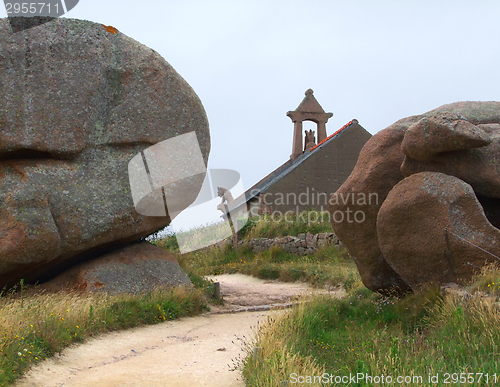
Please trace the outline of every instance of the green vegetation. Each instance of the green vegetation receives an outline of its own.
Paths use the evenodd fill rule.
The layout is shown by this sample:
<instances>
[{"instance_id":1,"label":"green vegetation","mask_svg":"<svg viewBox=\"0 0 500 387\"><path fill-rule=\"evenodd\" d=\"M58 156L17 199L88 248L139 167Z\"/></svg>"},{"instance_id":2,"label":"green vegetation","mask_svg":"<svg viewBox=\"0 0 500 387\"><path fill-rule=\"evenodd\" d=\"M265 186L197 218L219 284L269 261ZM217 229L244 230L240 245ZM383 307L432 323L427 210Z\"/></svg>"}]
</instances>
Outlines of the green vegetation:
<instances>
[{"instance_id":1,"label":"green vegetation","mask_svg":"<svg viewBox=\"0 0 500 387\"><path fill-rule=\"evenodd\" d=\"M61 292L54 294L34 294L25 296L23 283L20 294L11 294L0 298L0 386L7 386L20 376L32 365L51 356L72 344L84 341L88 338L103 332L128 328L148 324L153 324L186 316L197 315L207 308L202 290L191 290L183 288L161 289L142 295L119 295L113 296L102 293L91 293Z\"/></svg>"},{"instance_id":2,"label":"green vegetation","mask_svg":"<svg viewBox=\"0 0 500 387\"><path fill-rule=\"evenodd\" d=\"M346 250L339 249L335 246L323 246L314 253L306 256L299 256L284 251L277 246L256 254L247 247L243 246L234 249L231 243L224 246L212 246L181 255L175 236L171 235L153 242L157 246L175 253L182 267L189 273L197 273L201 276L238 273L251 275L264 279L277 279L287 282L298 281L307 282L314 286L338 286L344 284L348 287L361 282L353 261ZM322 232L334 232L327 217L323 215L323 222L308 223L307 219L321 219L321 214L313 211L308 211L292 222L288 222L283 219L277 223L265 216L249 219L245 226L238 233L239 240L248 240L259 237L273 238L299 234L308 232L315 234ZM190 231L194 237L203 230L199 229Z\"/></svg>"},{"instance_id":3,"label":"green vegetation","mask_svg":"<svg viewBox=\"0 0 500 387\"><path fill-rule=\"evenodd\" d=\"M301 304L263 326L255 342L248 345L248 356L244 365L244 376L252 387L280 385L280 381L298 382L298 376L318 376L317 380L310 383L293 383L298 385L319 386L336 384L322 381L318 378L325 373L341 377L350 375L391 376L395 385L434 385L445 386L466 378L469 385L496 385L494 378L500 379L500 365L496 359L500 345L500 309L497 298L500 281L500 270L487 268L468 289L473 294L466 297L453 293L442 294L440 287L430 287L401 299L375 294L361 286L355 287L343 300L319 296L310 302ZM336 383L355 386L382 385L381 381L360 379L350 383ZM439 375L438 383L429 383L429 376ZM402 383L395 383L398 376L411 377Z\"/></svg>"},{"instance_id":4,"label":"green vegetation","mask_svg":"<svg viewBox=\"0 0 500 387\"><path fill-rule=\"evenodd\" d=\"M145 324L152 324L185 316L196 315L207 309L206 298L214 292L213 283L204 279L204 275L237 272L255 275L262 278L277 278L287 281L302 280L317 285L341 285L348 276L352 283L360 282L354 264L347 253L334 247L325 246L313 255L302 257L294 256L276 248L255 255L246 248L233 250L232 244L224 248L212 247L186 254L178 254L179 249L176 237L170 236L153 243L175 253L181 266L186 271L197 290L187 290L183 288L161 289L142 295L108 295L104 293L90 293L62 292L54 294L35 294L21 282L18 293L5 294L0 299L0 386L7 386L24 373L30 366L51 356L70 345L107 331L124 329ZM310 226L300 220L292 224L285 222L270 222L264 216L259 223L252 219L240 232L240 238L252 238L258 236L270 237L332 231L328 221ZM205 228L198 230L190 230L187 235L203 242L203 238L211 237ZM212 232L219 232L218 226Z\"/></svg>"},{"instance_id":5,"label":"green vegetation","mask_svg":"<svg viewBox=\"0 0 500 387\"><path fill-rule=\"evenodd\" d=\"M187 273L198 273L198 275L214 275L240 273L250 275L264 279L275 279L287 282L299 281L306 282L316 287L331 286L339 286L345 283L347 288L361 282L354 263L346 250L340 250L334 246L324 246L317 250L314 254L303 256L294 255L284 251L276 245L268 250L255 254L247 247L233 248L232 243L223 247L212 246L212 247L176 256L180 263ZM169 248L172 242L165 240L154 242L158 247Z\"/></svg>"},{"instance_id":6,"label":"green vegetation","mask_svg":"<svg viewBox=\"0 0 500 387\"><path fill-rule=\"evenodd\" d=\"M274 218L268 215L262 215L257 217L246 219L235 219L234 223L239 230L238 235L239 240L249 240L255 238L271 238L289 236L296 236L300 234L309 232L313 234L325 232L333 232L328 212L319 212L311 210L312 211L305 211L293 217L286 218ZM219 240L223 238L227 231L227 224L221 223L206 224L197 228L177 233L177 235L171 234L160 239L157 234L162 230L152 235L149 239L158 241L161 247L171 251L179 251L178 239L183 241L184 250L190 248L196 249L200 246L210 245L211 240ZM240 228L237 224L245 224Z\"/></svg>"},{"instance_id":7,"label":"green vegetation","mask_svg":"<svg viewBox=\"0 0 500 387\"><path fill-rule=\"evenodd\" d=\"M319 212L310 210L302 212L298 216L287 219L283 218L279 219L272 218L271 216L265 215L248 219L248 221L238 233L241 239L264 238L270 238L288 236L296 236L300 234L309 232L315 234L325 232L333 232L332 226L329 220L329 216L328 212Z\"/></svg>"}]
</instances>

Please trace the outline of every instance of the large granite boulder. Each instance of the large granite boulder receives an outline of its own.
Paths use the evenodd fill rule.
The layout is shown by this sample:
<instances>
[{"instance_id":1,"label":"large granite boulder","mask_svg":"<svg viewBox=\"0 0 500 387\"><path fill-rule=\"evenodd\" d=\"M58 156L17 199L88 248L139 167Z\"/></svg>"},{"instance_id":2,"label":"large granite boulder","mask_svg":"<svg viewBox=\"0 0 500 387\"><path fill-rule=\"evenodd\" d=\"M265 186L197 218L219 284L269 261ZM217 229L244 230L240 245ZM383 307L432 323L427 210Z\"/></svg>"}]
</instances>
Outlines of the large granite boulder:
<instances>
[{"instance_id":1,"label":"large granite boulder","mask_svg":"<svg viewBox=\"0 0 500 387\"><path fill-rule=\"evenodd\" d=\"M77 263L103 254L145 236L170 223L170 216L156 217L142 216L135 211L130 190L127 165L134 156L154 144L179 135L195 131L206 165L210 146L208 122L201 102L189 85L159 54L113 28L87 21L61 18L14 34L7 19L0 19L0 197L0 287L13 284L22 278L28 281L42 280ZM179 193L180 197L195 198L203 182L198 179Z\"/></svg>"},{"instance_id":2,"label":"large granite boulder","mask_svg":"<svg viewBox=\"0 0 500 387\"><path fill-rule=\"evenodd\" d=\"M409 190L390 192L401 180L422 172L437 172L456 177L471 186L474 194L481 207L468 206L468 211L482 210L491 227L500 227L500 159L500 102L460 102L446 105L422 115L405 118L378 133L367 142L361 152L357 163L351 175L330 200L331 212L354 213L359 212L357 219L363 221L337 222L332 216L332 224L335 232L354 257L364 284L371 290L386 293L404 293L419 287L422 283L440 278L450 279L450 275L430 274L426 268L439 267L423 258L418 260L419 265L407 265L407 259L394 244L406 244L402 239L389 237L388 230L394 227L405 232L408 223L420 224L419 235L411 239L419 239L418 252L410 256L414 258L425 250L428 257L434 257L432 250L438 243L425 243L426 238L444 238L444 232L440 225L446 223L444 219L432 228L427 220L434 218L433 210L409 211L416 204L412 201L423 198L417 194L424 187L416 188L421 180L412 180L410 185L417 191L410 195ZM470 277L472 270L465 272L454 267L456 274L454 280L464 283ZM467 258L459 253L460 249L452 252L456 265L461 265ZM395 220L390 214L393 210L400 214L400 223L389 225L387 219ZM482 263L495 258L486 252L475 263ZM391 204L387 204L384 215L379 216L379 211L390 194ZM348 200L350 197L365 197L371 200ZM479 232L489 233L492 229L484 226ZM383 250L379 234L383 229L384 235ZM408 215L404 220L401 212L408 208ZM414 243L408 240L409 249L416 248ZM408 270L418 270L409 277ZM467 235L459 235L467 240ZM453 196L452 191L445 194Z\"/></svg>"},{"instance_id":3,"label":"large granite boulder","mask_svg":"<svg viewBox=\"0 0 500 387\"><path fill-rule=\"evenodd\" d=\"M350 252L354 259L363 282L366 287L374 291L386 291L408 292L411 290L387 262L381 253L377 237L376 222L379 209L392 187L404 178L399 169L404 157L400 150L400 145L403 139L404 131L400 125L394 125L376 134L365 144L360 153L356 166L351 174L330 200L331 220L335 233ZM361 222L351 221L336 222L335 219L345 219L345 216L339 217L335 216L337 211L345 215L347 211L360 212L364 215ZM351 200L353 195L367 197L372 200L365 201Z\"/></svg>"},{"instance_id":4,"label":"large granite boulder","mask_svg":"<svg viewBox=\"0 0 500 387\"><path fill-rule=\"evenodd\" d=\"M391 190L379 211L377 225L377 233L382 254L387 262L394 268L405 283L416 289L428 282L443 284L450 283L464 283L473 276L477 269L487 264L497 261L496 256L500 256L500 231L489 222L471 186L460 179L449 175L433 172L422 172L408 177L401 181Z\"/></svg>"},{"instance_id":5,"label":"large granite boulder","mask_svg":"<svg viewBox=\"0 0 500 387\"><path fill-rule=\"evenodd\" d=\"M111 294L122 293L131 293L136 294L149 292L158 287L169 287L182 285L189 287L193 286L189 278L179 265L173 254L148 243L134 243L87 262L78 265L35 288L38 291L56 292L62 290L91 291L91 292L104 291Z\"/></svg>"}]
</instances>

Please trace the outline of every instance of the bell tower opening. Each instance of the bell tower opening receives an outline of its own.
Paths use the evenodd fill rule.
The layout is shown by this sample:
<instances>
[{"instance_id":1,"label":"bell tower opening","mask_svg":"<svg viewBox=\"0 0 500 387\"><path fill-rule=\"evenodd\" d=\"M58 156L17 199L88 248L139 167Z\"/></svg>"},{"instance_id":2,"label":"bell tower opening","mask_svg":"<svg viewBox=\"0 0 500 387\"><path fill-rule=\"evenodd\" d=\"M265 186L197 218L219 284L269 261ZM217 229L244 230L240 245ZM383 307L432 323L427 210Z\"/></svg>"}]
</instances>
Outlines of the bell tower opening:
<instances>
[{"instance_id":1,"label":"bell tower opening","mask_svg":"<svg viewBox=\"0 0 500 387\"><path fill-rule=\"evenodd\" d=\"M304 146L303 150L304 152L308 149L309 149L313 147L317 144L316 138L317 140L317 125L313 125L315 126L314 129L310 123L309 123L305 125L304 138Z\"/></svg>"},{"instance_id":2,"label":"bell tower opening","mask_svg":"<svg viewBox=\"0 0 500 387\"><path fill-rule=\"evenodd\" d=\"M289 116L294 124L294 132L291 159L294 159L300 155L306 150L326 139L326 124L329 118L333 117L333 113L326 113L313 95L313 89L308 89L305 93L305 97L296 110L287 112L287 116ZM315 124L316 124L316 136L314 136L314 130L309 128ZM303 122L305 121L311 121L312 123L307 122L305 133Z\"/></svg>"}]
</instances>

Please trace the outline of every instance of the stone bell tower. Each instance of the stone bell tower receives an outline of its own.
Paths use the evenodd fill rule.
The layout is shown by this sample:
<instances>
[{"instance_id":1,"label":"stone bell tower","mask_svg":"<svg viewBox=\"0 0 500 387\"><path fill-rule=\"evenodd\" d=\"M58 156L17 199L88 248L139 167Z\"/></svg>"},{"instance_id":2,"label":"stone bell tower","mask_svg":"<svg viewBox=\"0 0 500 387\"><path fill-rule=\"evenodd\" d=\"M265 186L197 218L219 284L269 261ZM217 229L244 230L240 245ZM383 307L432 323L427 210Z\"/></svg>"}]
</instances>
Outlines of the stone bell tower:
<instances>
[{"instance_id":1,"label":"stone bell tower","mask_svg":"<svg viewBox=\"0 0 500 387\"><path fill-rule=\"evenodd\" d=\"M305 145L311 146L311 145L316 143L311 132L306 132L306 144L303 144L303 121L311 121L317 123L317 144L327 138L326 129L326 124L329 118L333 117L333 113L326 113L313 95L313 89L308 89L305 93L305 97L297 108L293 111L287 112L287 116L289 116L294 124L294 132L291 159L294 159L303 153Z\"/></svg>"}]
</instances>

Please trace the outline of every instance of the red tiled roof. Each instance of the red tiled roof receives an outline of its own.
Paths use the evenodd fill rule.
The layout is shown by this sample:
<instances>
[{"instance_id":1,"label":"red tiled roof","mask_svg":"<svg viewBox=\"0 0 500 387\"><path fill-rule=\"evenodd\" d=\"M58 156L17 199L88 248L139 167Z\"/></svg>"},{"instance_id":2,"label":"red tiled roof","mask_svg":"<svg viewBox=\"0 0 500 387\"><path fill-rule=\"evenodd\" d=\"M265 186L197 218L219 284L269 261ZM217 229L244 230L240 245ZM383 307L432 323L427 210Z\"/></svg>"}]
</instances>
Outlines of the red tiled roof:
<instances>
[{"instance_id":1,"label":"red tiled roof","mask_svg":"<svg viewBox=\"0 0 500 387\"><path fill-rule=\"evenodd\" d=\"M313 147L310 148L310 151L312 151L321 145L326 142L333 137L341 132L352 124L354 120L352 120L349 122L340 129L335 132L323 140Z\"/></svg>"}]
</instances>

